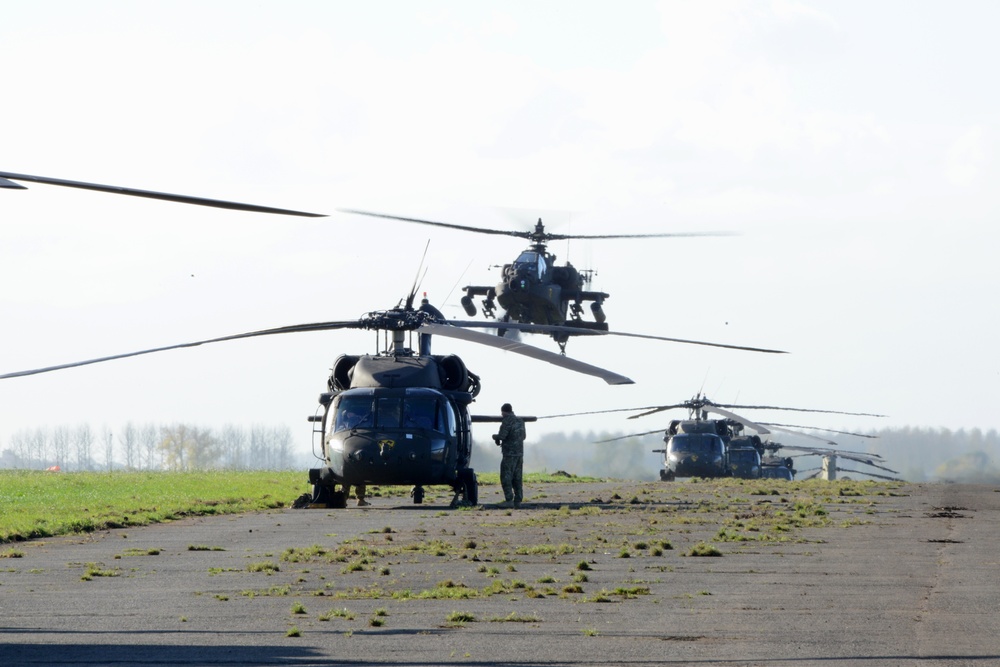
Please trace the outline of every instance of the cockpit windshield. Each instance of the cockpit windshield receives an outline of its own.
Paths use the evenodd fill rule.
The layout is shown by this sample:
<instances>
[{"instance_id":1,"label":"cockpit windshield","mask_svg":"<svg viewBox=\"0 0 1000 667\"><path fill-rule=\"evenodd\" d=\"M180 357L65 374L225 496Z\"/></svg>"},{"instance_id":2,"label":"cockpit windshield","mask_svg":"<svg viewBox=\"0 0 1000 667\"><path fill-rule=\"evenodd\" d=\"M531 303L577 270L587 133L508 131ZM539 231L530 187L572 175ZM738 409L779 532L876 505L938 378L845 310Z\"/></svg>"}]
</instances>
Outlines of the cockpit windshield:
<instances>
[{"instance_id":1,"label":"cockpit windshield","mask_svg":"<svg viewBox=\"0 0 1000 667\"><path fill-rule=\"evenodd\" d=\"M525 269L538 279L542 279L545 273L546 267L546 263L543 257L538 253L530 251L526 251L521 253L514 263L514 270Z\"/></svg>"},{"instance_id":2,"label":"cockpit windshield","mask_svg":"<svg viewBox=\"0 0 1000 667\"><path fill-rule=\"evenodd\" d=\"M714 434L702 433L680 433L671 437L668 445L669 451L676 454L713 455L721 455L725 449L720 437Z\"/></svg>"},{"instance_id":3,"label":"cockpit windshield","mask_svg":"<svg viewBox=\"0 0 1000 667\"><path fill-rule=\"evenodd\" d=\"M442 412L435 397L425 396L391 397L357 396L344 396L338 405L334 429L335 432L359 428L423 428L444 431L445 426Z\"/></svg>"}]
</instances>

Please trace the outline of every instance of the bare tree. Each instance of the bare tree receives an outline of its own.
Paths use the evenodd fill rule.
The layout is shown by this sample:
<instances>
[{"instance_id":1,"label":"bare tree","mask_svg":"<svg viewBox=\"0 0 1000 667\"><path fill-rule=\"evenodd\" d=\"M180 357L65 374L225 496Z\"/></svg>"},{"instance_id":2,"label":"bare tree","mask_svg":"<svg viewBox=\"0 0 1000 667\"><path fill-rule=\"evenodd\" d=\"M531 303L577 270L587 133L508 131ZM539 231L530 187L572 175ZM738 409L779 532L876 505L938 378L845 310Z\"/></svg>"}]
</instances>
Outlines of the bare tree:
<instances>
[{"instance_id":1,"label":"bare tree","mask_svg":"<svg viewBox=\"0 0 1000 667\"><path fill-rule=\"evenodd\" d=\"M82 423L74 430L74 442L76 462L76 466L78 470L90 470L92 467L92 457L91 453L93 442L93 434L89 423Z\"/></svg>"},{"instance_id":2,"label":"bare tree","mask_svg":"<svg viewBox=\"0 0 1000 667\"><path fill-rule=\"evenodd\" d=\"M155 425L151 424L144 425L140 432L140 440L144 454L144 464L145 468L150 470L160 468L160 460L158 456L159 430Z\"/></svg>"},{"instance_id":3,"label":"bare tree","mask_svg":"<svg viewBox=\"0 0 1000 667\"><path fill-rule=\"evenodd\" d=\"M292 468L292 442L293 440L291 432L287 425L282 425L271 429L271 450L274 454L273 465L273 469L286 470Z\"/></svg>"},{"instance_id":4,"label":"bare tree","mask_svg":"<svg viewBox=\"0 0 1000 667\"><path fill-rule=\"evenodd\" d=\"M48 434L43 428L39 427L31 431L29 438L29 444L31 464L34 467L39 468L44 467L44 462L46 458L48 441Z\"/></svg>"},{"instance_id":5,"label":"bare tree","mask_svg":"<svg viewBox=\"0 0 1000 667\"><path fill-rule=\"evenodd\" d=\"M16 458L17 458L19 467L29 467L29 461L31 448L30 441L30 432L23 430L14 433L10 439L10 446L13 451Z\"/></svg>"},{"instance_id":6,"label":"bare tree","mask_svg":"<svg viewBox=\"0 0 1000 667\"><path fill-rule=\"evenodd\" d=\"M118 439L121 449L121 453L124 459L124 463L127 470L133 470L138 468L139 459L138 444L139 433L133 422L129 421L124 426Z\"/></svg>"},{"instance_id":7,"label":"bare tree","mask_svg":"<svg viewBox=\"0 0 1000 667\"><path fill-rule=\"evenodd\" d=\"M105 466L108 471L112 471L113 467L114 439L111 429L106 425L102 425L102 440L104 447L104 460Z\"/></svg>"},{"instance_id":8,"label":"bare tree","mask_svg":"<svg viewBox=\"0 0 1000 667\"><path fill-rule=\"evenodd\" d=\"M249 443L249 464L247 468L255 470L270 468L268 460L269 455L268 438L266 427L259 425L253 425L250 430Z\"/></svg>"},{"instance_id":9,"label":"bare tree","mask_svg":"<svg viewBox=\"0 0 1000 667\"><path fill-rule=\"evenodd\" d=\"M52 458L54 459L54 463L61 468L65 468L69 457L70 445L70 432L68 427L64 426L57 426L53 429L51 441Z\"/></svg>"},{"instance_id":10,"label":"bare tree","mask_svg":"<svg viewBox=\"0 0 1000 667\"><path fill-rule=\"evenodd\" d=\"M226 468L233 469L247 469L247 465L245 448L246 449L247 436L245 431L241 428L231 424L224 426L221 435L221 444L223 451L223 464Z\"/></svg>"}]
</instances>

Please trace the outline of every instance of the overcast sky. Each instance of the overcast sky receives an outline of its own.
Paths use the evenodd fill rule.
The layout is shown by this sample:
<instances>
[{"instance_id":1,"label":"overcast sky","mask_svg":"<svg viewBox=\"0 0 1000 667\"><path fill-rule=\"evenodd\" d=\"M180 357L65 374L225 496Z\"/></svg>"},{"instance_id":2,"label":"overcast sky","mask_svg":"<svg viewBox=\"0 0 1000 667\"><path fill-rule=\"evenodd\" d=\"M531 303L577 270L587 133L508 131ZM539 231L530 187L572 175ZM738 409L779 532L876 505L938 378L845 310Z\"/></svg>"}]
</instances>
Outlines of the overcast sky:
<instances>
[{"instance_id":1,"label":"overcast sky","mask_svg":"<svg viewBox=\"0 0 1000 667\"><path fill-rule=\"evenodd\" d=\"M613 330L785 349L792 354L776 356L625 339L571 340L568 355L633 377L635 386L617 387L497 350L437 339L434 352L460 354L485 385L473 411L494 414L504 401L525 415L680 402L701 390L717 401L885 413L886 419L799 415L794 422L822 427L998 427L998 160L998 4L991 2L252 2L90 2L9 3L0 26L0 59L4 64L0 170L259 203L331 214L316 221L220 210L29 184L28 191L0 191L1 373L285 324L350 318L395 305L409 291L428 240L428 271L421 287L449 317L463 317L456 285L496 283L497 268L524 249L523 241L344 215L341 206L476 226L527 229L539 217L561 234L735 231L731 237L553 243L551 252L597 274L591 287L611 293L604 307ZM126 422L290 425L302 450L309 448L310 415L335 357L376 351L372 333L332 332L283 336L173 352L0 383L0 443L18 429L85 421L118 429ZM649 430L662 423L606 417L539 423L536 430ZM536 335L525 340L556 351L553 341ZM780 414L753 414L760 420L789 421Z\"/></svg>"}]
</instances>

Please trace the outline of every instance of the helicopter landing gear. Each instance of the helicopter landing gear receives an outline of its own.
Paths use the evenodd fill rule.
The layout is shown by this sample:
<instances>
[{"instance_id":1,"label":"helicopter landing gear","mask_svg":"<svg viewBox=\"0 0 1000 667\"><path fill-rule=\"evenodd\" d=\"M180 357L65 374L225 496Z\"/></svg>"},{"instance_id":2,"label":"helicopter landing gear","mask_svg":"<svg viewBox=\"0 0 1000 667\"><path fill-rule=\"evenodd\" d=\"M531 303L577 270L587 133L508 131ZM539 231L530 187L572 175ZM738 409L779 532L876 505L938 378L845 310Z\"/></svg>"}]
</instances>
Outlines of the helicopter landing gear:
<instances>
[{"instance_id":1,"label":"helicopter landing gear","mask_svg":"<svg viewBox=\"0 0 1000 667\"><path fill-rule=\"evenodd\" d=\"M495 319L496 304L492 296L488 295L485 299L482 300L483 309L482 311L484 316L489 319Z\"/></svg>"},{"instance_id":2,"label":"helicopter landing gear","mask_svg":"<svg viewBox=\"0 0 1000 667\"><path fill-rule=\"evenodd\" d=\"M410 494L413 499L414 504L422 504L424 498L425 492L422 486L416 484L411 490Z\"/></svg>"},{"instance_id":3,"label":"helicopter landing gear","mask_svg":"<svg viewBox=\"0 0 1000 667\"><path fill-rule=\"evenodd\" d=\"M560 354L565 355L565 350L567 343L569 339L569 335L565 333L555 333L551 335L555 341L558 345L560 349Z\"/></svg>"},{"instance_id":4,"label":"helicopter landing gear","mask_svg":"<svg viewBox=\"0 0 1000 667\"><path fill-rule=\"evenodd\" d=\"M462 468L457 471L458 473L454 487L455 495L451 503L451 508L462 506L476 506L478 503L478 481L473 469L469 468Z\"/></svg>"},{"instance_id":5,"label":"helicopter landing gear","mask_svg":"<svg viewBox=\"0 0 1000 667\"><path fill-rule=\"evenodd\" d=\"M675 473L670 470L661 469L659 472L661 482L662 481L673 481L675 478Z\"/></svg>"},{"instance_id":6,"label":"helicopter landing gear","mask_svg":"<svg viewBox=\"0 0 1000 667\"><path fill-rule=\"evenodd\" d=\"M497 328L497 336L501 337L505 337L507 333L508 329L504 327ZM506 323L510 321L510 315L508 311L503 317L501 321Z\"/></svg>"},{"instance_id":7,"label":"helicopter landing gear","mask_svg":"<svg viewBox=\"0 0 1000 667\"><path fill-rule=\"evenodd\" d=\"M347 507L346 496L343 490L339 490L330 492L327 506L331 508L343 509Z\"/></svg>"}]
</instances>

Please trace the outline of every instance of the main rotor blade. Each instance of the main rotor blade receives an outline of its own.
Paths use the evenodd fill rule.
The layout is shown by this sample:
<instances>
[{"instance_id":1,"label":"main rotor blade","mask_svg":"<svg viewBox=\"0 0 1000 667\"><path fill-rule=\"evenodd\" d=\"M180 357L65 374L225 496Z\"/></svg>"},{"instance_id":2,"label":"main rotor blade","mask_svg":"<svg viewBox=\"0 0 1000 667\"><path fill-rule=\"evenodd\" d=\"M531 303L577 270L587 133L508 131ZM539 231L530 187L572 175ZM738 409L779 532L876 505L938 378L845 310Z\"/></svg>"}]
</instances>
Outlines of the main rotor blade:
<instances>
[{"instance_id":1,"label":"main rotor blade","mask_svg":"<svg viewBox=\"0 0 1000 667\"><path fill-rule=\"evenodd\" d=\"M885 466L880 465L874 462L869 458L856 457L851 455L846 455L838 454L838 457L866 464L875 468L896 474L899 474L898 471L892 470Z\"/></svg>"},{"instance_id":2,"label":"main rotor blade","mask_svg":"<svg viewBox=\"0 0 1000 667\"><path fill-rule=\"evenodd\" d=\"M869 434L865 434L818 427L801 425L796 425L780 424L765 422L759 422L766 426L776 427L781 427L822 431L864 438L876 439L880 436Z\"/></svg>"},{"instance_id":3,"label":"main rotor blade","mask_svg":"<svg viewBox=\"0 0 1000 667\"><path fill-rule=\"evenodd\" d=\"M449 320L448 323L456 327L497 329L502 328L537 333L565 333L582 336L615 336L636 338L739 350L777 354L787 354L787 351L717 343L651 335L622 332L593 330L566 326L531 324L525 323L458 320Z\"/></svg>"},{"instance_id":4,"label":"main rotor blade","mask_svg":"<svg viewBox=\"0 0 1000 667\"><path fill-rule=\"evenodd\" d=\"M839 443L829 439L814 435L805 433L787 428L783 428L772 424L766 424L774 431L776 431L791 434L797 436L822 442L829 445L837 446Z\"/></svg>"},{"instance_id":5,"label":"main rotor blade","mask_svg":"<svg viewBox=\"0 0 1000 667\"><path fill-rule=\"evenodd\" d=\"M839 472L854 473L891 481L904 481L898 478L881 475L869 472L846 469L840 468L838 466L837 471Z\"/></svg>"},{"instance_id":6,"label":"main rotor blade","mask_svg":"<svg viewBox=\"0 0 1000 667\"><path fill-rule=\"evenodd\" d=\"M598 441L595 441L595 444L600 444L637 437L644 436L656 433L665 433L666 429L658 429L654 430L645 432L626 435L607 439Z\"/></svg>"},{"instance_id":7,"label":"main rotor blade","mask_svg":"<svg viewBox=\"0 0 1000 667\"><path fill-rule=\"evenodd\" d=\"M646 238L671 238L675 237L679 238L692 237L718 237L733 236L738 235L734 232L726 231L710 231L708 232L684 232L662 233L624 234L596 234L598 235L546 233L545 235L548 240L593 239L623 239Z\"/></svg>"},{"instance_id":8,"label":"main rotor blade","mask_svg":"<svg viewBox=\"0 0 1000 667\"><path fill-rule=\"evenodd\" d=\"M563 234L533 231L503 230L448 223L347 208L342 208L337 210L345 213L441 227L492 235L503 235L543 242L550 240L589 239L667 238L676 237L732 236L736 233L726 231L716 232L687 232L665 233L631 234L598 234L594 235L580 234Z\"/></svg>"},{"instance_id":9,"label":"main rotor blade","mask_svg":"<svg viewBox=\"0 0 1000 667\"><path fill-rule=\"evenodd\" d=\"M344 213L415 223L455 229L493 235L504 235L520 238L531 239L532 232L511 230L500 230L447 223L366 211L354 209L341 208L337 211Z\"/></svg>"},{"instance_id":10,"label":"main rotor blade","mask_svg":"<svg viewBox=\"0 0 1000 667\"><path fill-rule=\"evenodd\" d=\"M0 379L6 379L33 375L120 359L138 356L176 349L194 347L206 344L236 340L269 335L349 328L364 328L366 323L357 321L329 322L294 325L238 334L203 340L160 347L63 364L47 367L1 374Z\"/></svg>"},{"instance_id":11,"label":"main rotor blade","mask_svg":"<svg viewBox=\"0 0 1000 667\"><path fill-rule=\"evenodd\" d=\"M713 412L734 420L756 431L760 434L765 435L769 434L770 432L766 427L762 426L736 414L713 405L703 407L702 410L709 412Z\"/></svg>"},{"instance_id":12,"label":"main rotor blade","mask_svg":"<svg viewBox=\"0 0 1000 667\"><path fill-rule=\"evenodd\" d=\"M5 172L0 172L0 187L15 189L25 189L24 187L11 181L25 181L132 196L170 201L203 206L264 213L308 217L326 217L326 214L321 214L206 198L129 188L118 186L96 184L69 180Z\"/></svg>"},{"instance_id":13,"label":"main rotor blade","mask_svg":"<svg viewBox=\"0 0 1000 667\"><path fill-rule=\"evenodd\" d=\"M877 454L848 450L817 448L813 447L795 446L784 445L779 443L764 443L764 449L773 451L786 450L808 452L804 455L833 455L837 456L850 455L860 456L883 461L883 457Z\"/></svg>"},{"instance_id":14,"label":"main rotor blade","mask_svg":"<svg viewBox=\"0 0 1000 667\"><path fill-rule=\"evenodd\" d=\"M577 372L601 378L609 384L631 384L635 382L627 377L559 354L497 336L446 324L424 323L418 328L418 332L439 335L482 344L513 352Z\"/></svg>"},{"instance_id":15,"label":"main rotor blade","mask_svg":"<svg viewBox=\"0 0 1000 667\"><path fill-rule=\"evenodd\" d=\"M569 417L593 415L598 414L603 414L621 412L629 412L637 410L646 410L650 408L646 407L631 407L629 408L620 408L601 410L559 414L539 416L538 419L543 419ZM675 406L649 406L652 407L657 407L657 411L673 407L684 407L682 404Z\"/></svg>"},{"instance_id":16,"label":"main rotor blade","mask_svg":"<svg viewBox=\"0 0 1000 667\"><path fill-rule=\"evenodd\" d=\"M837 414L857 416L866 416L883 418L888 416L886 415L869 413L851 412L817 409L810 409L763 405L747 405L725 404L715 404L726 408L743 409L777 410L820 413Z\"/></svg>"}]
</instances>

